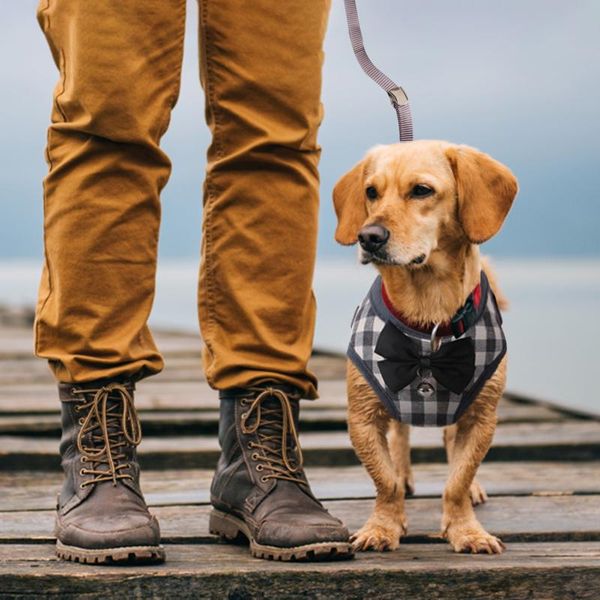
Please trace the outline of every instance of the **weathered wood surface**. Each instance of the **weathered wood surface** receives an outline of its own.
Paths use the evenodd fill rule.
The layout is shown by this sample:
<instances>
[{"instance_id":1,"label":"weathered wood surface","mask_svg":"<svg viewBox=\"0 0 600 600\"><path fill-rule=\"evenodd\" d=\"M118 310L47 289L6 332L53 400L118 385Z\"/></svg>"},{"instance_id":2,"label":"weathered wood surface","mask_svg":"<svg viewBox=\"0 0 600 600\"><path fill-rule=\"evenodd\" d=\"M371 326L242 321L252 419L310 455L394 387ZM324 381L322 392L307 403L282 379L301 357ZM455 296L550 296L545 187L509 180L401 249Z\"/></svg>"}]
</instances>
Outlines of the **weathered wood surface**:
<instances>
[{"instance_id":1,"label":"weathered wood surface","mask_svg":"<svg viewBox=\"0 0 600 600\"><path fill-rule=\"evenodd\" d=\"M564 541L589 540L600 541L600 503L597 496L501 496L493 498L476 510L478 517L486 528L507 542L528 541ZM153 512L160 521L163 541L171 543L209 543L216 540L208 531L208 516L211 509L209 505L173 505L153 507ZM13 543L26 542L50 542L53 538L54 510L38 511L12 511L8 513L0 513L0 541ZM403 542L408 543L439 540L441 516L441 500L437 498L416 498L407 500L408 533ZM329 511L343 521L352 532L358 529L364 524L372 509L375 501L369 500L337 500L323 502Z\"/></svg>"},{"instance_id":2,"label":"weathered wood surface","mask_svg":"<svg viewBox=\"0 0 600 600\"><path fill-rule=\"evenodd\" d=\"M329 598L390 600L424 598L432 600L492 600L502 598L517 600L560 599L597 600L600 586L600 542L512 544L509 552L499 556L474 556L455 554L439 544L407 545L392 553L364 553L359 559L329 563L275 563L251 559L245 548L219 545L167 545L168 562L163 565L140 567L95 567L57 561L50 545L0 545L0 587L3 599L30 597L119 598L228 598L232 600L274 598L282 600L304 598L319 600Z\"/></svg>"},{"instance_id":3,"label":"weathered wood surface","mask_svg":"<svg viewBox=\"0 0 600 600\"><path fill-rule=\"evenodd\" d=\"M13 326L2 324L0 328L0 360L26 360L32 358L33 348L33 327ZM199 335L176 331L154 330L153 336L162 353L166 356L184 356L195 355L200 356L202 345ZM43 361L37 361L40 365L45 366Z\"/></svg>"},{"instance_id":4,"label":"weathered wood surface","mask_svg":"<svg viewBox=\"0 0 600 600\"><path fill-rule=\"evenodd\" d=\"M517 423L500 424L497 428L493 445L486 460L600 460L600 421L568 420L559 422ZM180 435L173 437L146 437L139 449L140 462L144 468L209 468L215 465L220 450L215 436L200 436ZM58 438L52 439L36 437L3 435L0 439L0 469L57 469L59 464L57 452ZM302 433L301 437L306 465L334 466L349 465L358 463L346 431L323 432L314 431ZM415 428L411 434L412 456L414 462L439 462L445 460L445 453L441 445L441 431L434 428Z\"/></svg>"},{"instance_id":5,"label":"weathered wood surface","mask_svg":"<svg viewBox=\"0 0 600 600\"><path fill-rule=\"evenodd\" d=\"M8 385L38 383L52 384L53 380L50 371L43 361L32 358L7 358L2 361L4 367L0 374L0 386ZM184 355L166 356L167 361L164 369L161 373L162 382L187 381L204 381L201 366L200 355ZM338 358L325 354L313 356L310 362L310 367L321 380L334 379L339 379L344 376L345 366Z\"/></svg>"},{"instance_id":6,"label":"weathered wood surface","mask_svg":"<svg viewBox=\"0 0 600 600\"><path fill-rule=\"evenodd\" d=\"M201 380L171 382L163 380L163 373L155 377L139 383L136 390L136 406L141 413L166 413L165 417L174 412L218 411L218 400L217 393ZM37 384L29 382L25 384L0 384L0 416L50 415L56 414L60 411L55 384ZM534 403L515 400L505 397L499 405L499 418L501 422L557 421L566 418L572 418L569 411L554 407L541 407ZM346 412L346 382L342 379L320 380L319 387L320 398L315 401L302 401L302 412L340 410ZM344 361L337 357L338 364Z\"/></svg>"},{"instance_id":7,"label":"weathered wood surface","mask_svg":"<svg viewBox=\"0 0 600 600\"><path fill-rule=\"evenodd\" d=\"M478 478L490 496L559 495L581 495L600 494L600 463L596 462L499 462L482 464L478 472ZM156 506L209 503L209 488L213 473L213 469L162 470L145 470L142 475L142 485L148 504ZM0 473L0 512L26 510L54 509L56 494L61 487L62 476L58 471L48 472L23 472ZM333 468L325 467L307 467L307 474L315 494L322 499L370 498L374 496L374 485L362 466ZM416 464L413 468L416 498L441 497L448 471L445 464Z\"/></svg>"},{"instance_id":8,"label":"weathered wood surface","mask_svg":"<svg viewBox=\"0 0 600 600\"><path fill-rule=\"evenodd\" d=\"M159 411L147 409L139 409L139 415L142 423L144 434L161 436L177 434L215 434L218 429L219 411L207 407L194 410L167 410ZM11 410L14 399L0 399L0 435L16 435L58 437L60 433L60 418L58 401L52 398L53 411L24 414L22 404L15 410ZM347 414L345 406L333 407L337 403L331 398L325 398L321 401L303 403L300 419L302 431L326 430L346 430ZM564 420L565 416L556 410L515 403L505 399L499 404L498 415L499 423L512 423L555 422ZM325 403L329 408L320 407L321 402Z\"/></svg>"},{"instance_id":9,"label":"weathered wood surface","mask_svg":"<svg viewBox=\"0 0 600 600\"><path fill-rule=\"evenodd\" d=\"M407 501L409 532L398 551L385 554L365 552L352 561L317 564L275 564L250 558L246 547L223 545L208 533L209 488L217 453L218 399L202 378L199 336L157 331L155 338L168 363L162 374L139 384L135 400L146 432L139 452L144 469L141 482L153 512L159 517L169 559L163 566L97 568L57 561L52 549L53 507L61 481L58 456L58 403L55 386L44 363L31 357L31 331L2 325L0 329L0 598L46 597L67 598L295 598L392 598L463 599L600 598L600 421L579 416L568 410L508 396L499 404L499 424L492 448L478 475L490 496L488 503L475 509L483 524L509 544L505 555L491 557L454 554L439 537L441 495L447 473L440 429L413 429L412 440L416 496ZM310 479L316 495L354 531L363 523L373 506L373 484L356 459L345 428L345 360L336 356L316 353L310 364L321 380L319 401L302 403L301 435Z\"/></svg>"}]
</instances>

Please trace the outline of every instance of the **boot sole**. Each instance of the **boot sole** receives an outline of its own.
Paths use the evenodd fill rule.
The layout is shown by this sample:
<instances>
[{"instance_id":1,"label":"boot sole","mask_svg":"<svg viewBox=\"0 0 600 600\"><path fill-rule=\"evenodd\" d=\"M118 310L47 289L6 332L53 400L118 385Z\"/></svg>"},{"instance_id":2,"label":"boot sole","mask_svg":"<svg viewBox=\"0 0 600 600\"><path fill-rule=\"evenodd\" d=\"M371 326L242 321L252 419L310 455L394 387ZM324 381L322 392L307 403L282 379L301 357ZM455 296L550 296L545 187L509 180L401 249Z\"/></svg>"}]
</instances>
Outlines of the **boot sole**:
<instances>
[{"instance_id":1,"label":"boot sole","mask_svg":"<svg viewBox=\"0 0 600 600\"><path fill-rule=\"evenodd\" d=\"M270 560L289 561L317 561L350 559L354 556L350 542L323 542L287 548L264 545L255 541L249 528L243 520L230 514L213 509L210 514L209 521L209 527L210 533L217 535L222 539L229 542L240 540L240 535L249 542L251 553L254 557Z\"/></svg>"},{"instance_id":2,"label":"boot sole","mask_svg":"<svg viewBox=\"0 0 600 600\"><path fill-rule=\"evenodd\" d=\"M98 549L89 549L66 545L57 540L56 547L56 554L61 559L75 562L95 564L108 564L125 563L130 564L149 563L160 563L165 561L165 549L161 546L132 546Z\"/></svg>"}]
</instances>

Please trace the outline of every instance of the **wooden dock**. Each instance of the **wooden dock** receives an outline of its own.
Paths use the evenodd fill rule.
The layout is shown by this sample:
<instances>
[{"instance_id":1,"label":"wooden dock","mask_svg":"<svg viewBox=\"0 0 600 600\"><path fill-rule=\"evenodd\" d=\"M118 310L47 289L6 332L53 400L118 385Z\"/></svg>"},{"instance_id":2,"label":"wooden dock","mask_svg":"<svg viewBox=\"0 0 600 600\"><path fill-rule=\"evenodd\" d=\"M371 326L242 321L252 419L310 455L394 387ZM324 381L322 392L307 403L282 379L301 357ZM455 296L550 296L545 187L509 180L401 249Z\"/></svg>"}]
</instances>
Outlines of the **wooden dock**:
<instances>
[{"instance_id":1,"label":"wooden dock","mask_svg":"<svg viewBox=\"0 0 600 600\"><path fill-rule=\"evenodd\" d=\"M165 331L155 336L168 364L163 374L140 383L136 399L145 435L139 451L143 470L142 484L149 505L160 521L168 559L164 565L136 567L97 567L61 562L54 556L53 510L61 479L58 456L59 408L55 387L44 362L31 357L31 332L24 321L21 325L0 325L0 598L48 597L67 598L277 598L469 599L600 598L600 421L510 395L502 400L494 445L478 474L491 499L476 511L484 525L508 544L502 556L456 555L439 536L441 494L446 474L440 429L413 430L416 495L407 501L409 533L397 551L389 553L362 553L352 561L313 564L269 562L251 558L246 548L222 544L208 533L209 485L218 454L217 431L218 401L201 377L199 338ZM344 358L316 352L311 365L321 379L321 400L302 404L301 433L308 475L317 496L354 531L370 514L374 493L372 483L356 459L346 432Z\"/></svg>"}]
</instances>

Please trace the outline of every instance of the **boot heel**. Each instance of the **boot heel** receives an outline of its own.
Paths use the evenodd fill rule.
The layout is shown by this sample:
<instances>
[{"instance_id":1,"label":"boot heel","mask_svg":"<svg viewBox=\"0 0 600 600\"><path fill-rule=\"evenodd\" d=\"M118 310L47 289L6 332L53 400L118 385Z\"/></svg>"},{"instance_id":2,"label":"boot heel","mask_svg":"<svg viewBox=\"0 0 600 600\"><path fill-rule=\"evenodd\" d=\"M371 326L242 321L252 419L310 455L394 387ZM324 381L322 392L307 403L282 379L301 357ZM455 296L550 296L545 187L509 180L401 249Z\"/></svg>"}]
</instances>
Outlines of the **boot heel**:
<instances>
[{"instance_id":1,"label":"boot heel","mask_svg":"<svg viewBox=\"0 0 600 600\"><path fill-rule=\"evenodd\" d=\"M220 536L222 538L229 541L237 540L246 538L243 532L236 522L236 518L214 509L213 509L209 516L209 530L211 534Z\"/></svg>"}]
</instances>

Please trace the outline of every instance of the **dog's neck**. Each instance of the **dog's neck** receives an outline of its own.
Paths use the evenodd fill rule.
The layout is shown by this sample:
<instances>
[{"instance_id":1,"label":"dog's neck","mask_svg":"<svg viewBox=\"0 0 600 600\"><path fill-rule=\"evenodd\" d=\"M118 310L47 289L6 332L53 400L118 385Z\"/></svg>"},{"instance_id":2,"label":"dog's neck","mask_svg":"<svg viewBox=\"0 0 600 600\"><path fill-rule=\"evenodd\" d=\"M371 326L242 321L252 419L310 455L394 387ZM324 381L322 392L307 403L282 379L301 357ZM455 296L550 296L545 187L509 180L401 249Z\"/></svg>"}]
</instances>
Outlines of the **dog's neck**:
<instances>
[{"instance_id":1,"label":"dog's neck","mask_svg":"<svg viewBox=\"0 0 600 600\"><path fill-rule=\"evenodd\" d=\"M446 248L442 251L433 252L428 262L424 267L412 269L399 266L378 265L388 297L396 312L404 316L408 322L424 327L438 322L447 323L465 302L467 298L480 281L481 263L479 249L476 245L462 244L452 248Z\"/></svg>"}]
</instances>

